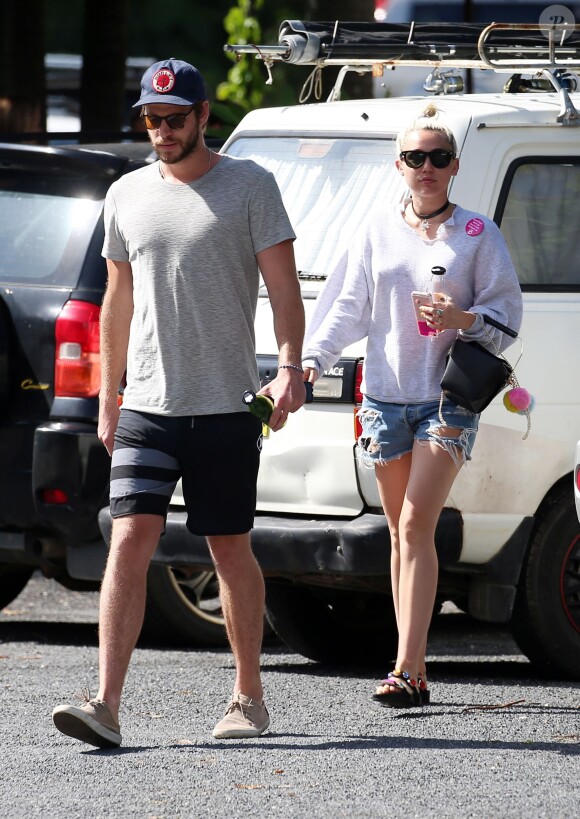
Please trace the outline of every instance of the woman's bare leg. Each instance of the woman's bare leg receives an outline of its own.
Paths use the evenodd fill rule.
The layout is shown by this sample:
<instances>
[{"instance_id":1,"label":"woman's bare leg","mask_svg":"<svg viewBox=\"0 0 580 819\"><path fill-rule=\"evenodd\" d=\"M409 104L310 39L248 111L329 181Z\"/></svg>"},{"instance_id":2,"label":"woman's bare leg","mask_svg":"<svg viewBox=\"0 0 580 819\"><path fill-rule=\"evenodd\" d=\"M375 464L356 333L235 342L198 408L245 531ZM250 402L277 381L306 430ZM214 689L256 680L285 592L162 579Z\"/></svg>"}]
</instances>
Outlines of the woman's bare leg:
<instances>
[{"instance_id":1,"label":"woman's bare leg","mask_svg":"<svg viewBox=\"0 0 580 819\"><path fill-rule=\"evenodd\" d=\"M400 525L401 559L399 586L399 599L400 617L397 667L404 668L414 677L424 669L427 634L432 616L436 593L438 574L438 563L434 541L435 529L442 509L458 472L458 467L449 454L436 444L416 442L413 450L412 463L406 495L401 512Z\"/></svg>"},{"instance_id":2,"label":"woman's bare leg","mask_svg":"<svg viewBox=\"0 0 580 819\"><path fill-rule=\"evenodd\" d=\"M392 592L397 624L399 623L399 582L400 560L399 527L399 521L408 483L411 466L411 452L399 458L375 467L375 471L381 503L388 525L391 543L391 559L390 563Z\"/></svg>"},{"instance_id":3,"label":"woman's bare leg","mask_svg":"<svg viewBox=\"0 0 580 819\"><path fill-rule=\"evenodd\" d=\"M424 672L427 635L432 615L437 586L438 564L434 540L435 529L441 511L458 472L458 467L448 453L435 444L416 441L410 461L408 479L400 509L397 531L398 537L397 556L392 559L397 576L393 583L397 596L396 606L399 635L399 642L396 666L407 671L416 679L418 672ZM396 513L396 505L400 500L402 469L397 476L386 472L391 463L376 473L387 516ZM377 693L388 693L390 686L377 688Z\"/></svg>"}]
</instances>

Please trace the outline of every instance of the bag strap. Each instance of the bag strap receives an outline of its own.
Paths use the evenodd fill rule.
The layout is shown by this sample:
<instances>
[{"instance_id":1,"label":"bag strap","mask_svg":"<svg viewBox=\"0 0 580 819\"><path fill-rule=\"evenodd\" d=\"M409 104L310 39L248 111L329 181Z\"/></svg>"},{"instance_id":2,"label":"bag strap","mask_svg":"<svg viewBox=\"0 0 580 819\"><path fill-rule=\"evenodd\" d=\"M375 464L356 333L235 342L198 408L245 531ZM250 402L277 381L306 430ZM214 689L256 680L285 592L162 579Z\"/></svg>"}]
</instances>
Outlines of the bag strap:
<instances>
[{"instance_id":1,"label":"bag strap","mask_svg":"<svg viewBox=\"0 0 580 819\"><path fill-rule=\"evenodd\" d=\"M496 320L484 314L480 314L484 322L493 326L513 338L519 340L520 344L520 350L519 355L514 365L510 365L514 371L518 364L523 354L523 341L516 331ZM490 338L487 339L493 347L496 355L504 359L509 364L503 353L501 353L494 341Z\"/></svg>"},{"instance_id":2,"label":"bag strap","mask_svg":"<svg viewBox=\"0 0 580 819\"><path fill-rule=\"evenodd\" d=\"M481 315L484 322L490 324L514 339L518 337L518 333L505 325L494 319L489 316L482 313Z\"/></svg>"}]
</instances>

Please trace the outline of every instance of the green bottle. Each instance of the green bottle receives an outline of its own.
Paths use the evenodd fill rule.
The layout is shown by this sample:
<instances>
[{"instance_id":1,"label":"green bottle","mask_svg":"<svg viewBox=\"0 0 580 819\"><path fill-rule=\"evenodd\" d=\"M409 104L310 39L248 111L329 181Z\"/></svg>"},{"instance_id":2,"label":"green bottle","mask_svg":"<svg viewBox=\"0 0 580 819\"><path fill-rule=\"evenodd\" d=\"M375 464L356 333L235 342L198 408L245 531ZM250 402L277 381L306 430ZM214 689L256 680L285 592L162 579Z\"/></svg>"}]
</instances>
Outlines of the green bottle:
<instances>
[{"instance_id":1,"label":"green bottle","mask_svg":"<svg viewBox=\"0 0 580 819\"><path fill-rule=\"evenodd\" d=\"M269 397L262 394L257 394L252 390L246 390L242 396L243 403L247 405L252 414L262 421L262 434L263 438L268 438L270 433L269 421L274 407L274 401Z\"/></svg>"},{"instance_id":2,"label":"green bottle","mask_svg":"<svg viewBox=\"0 0 580 819\"><path fill-rule=\"evenodd\" d=\"M262 421L263 425L267 425L270 419L274 407L274 403L270 397L262 394L257 394L252 390L246 390L242 396L243 403L247 405L252 414Z\"/></svg>"}]
</instances>

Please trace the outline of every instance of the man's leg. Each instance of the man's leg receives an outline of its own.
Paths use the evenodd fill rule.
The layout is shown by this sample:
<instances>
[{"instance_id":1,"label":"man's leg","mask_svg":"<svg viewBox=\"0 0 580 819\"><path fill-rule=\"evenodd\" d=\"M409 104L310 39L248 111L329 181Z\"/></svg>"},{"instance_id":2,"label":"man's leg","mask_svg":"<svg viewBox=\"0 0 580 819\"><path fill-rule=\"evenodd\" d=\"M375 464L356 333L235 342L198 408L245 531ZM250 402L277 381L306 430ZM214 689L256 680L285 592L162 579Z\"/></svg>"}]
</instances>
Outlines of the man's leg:
<instances>
[{"instance_id":1,"label":"man's leg","mask_svg":"<svg viewBox=\"0 0 580 819\"><path fill-rule=\"evenodd\" d=\"M226 627L236 666L236 675L233 696L223 719L218 722L213 731L213 736L218 739L233 738L253 738L261 736L271 723L264 701L260 673L260 656L263 633L264 603L265 594L263 576L251 549L249 534L229 536L208 536L208 542L220 584L220 592Z\"/></svg>"},{"instance_id":2,"label":"man's leg","mask_svg":"<svg viewBox=\"0 0 580 819\"><path fill-rule=\"evenodd\" d=\"M234 696L239 693L258 701L262 701L263 693L260 674L260 657L263 633L265 591L262 573L252 551L249 533L240 535L212 536L207 538L209 547L219 580L221 601L226 627L236 666L236 678L234 686Z\"/></svg>"},{"instance_id":3,"label":"man's leg","mask_svg":"<svg viewBox=\"0 0 580 819\"><path fill-rule=\"evenodd\" d=\"M117 719L123 685L132 653L142 627L146 600L146 577L149 564L163 530L163 517L156 515L141 514L114 519L110 550L100 596L99 631L99 673L100 681L97 699L106 702L113 716Z\"/></svg>"},{"instance_id":4,"label":"man's leg","mask_svg":"<svg viewBox=\"0 0 580 819\"><path fill-rule=\"evenodd\" d=\"M100 683L98 693L83 706L63 705L53 710L54 725L64 734L99 747L116 747L122 743L118 715L121 694L131 655L142 626L145 606L147 569L163 528L163 518L158 515L134 515L114 520L110 550L101 591L99 626L99 671Z\"/></svg>"}]
</instances>

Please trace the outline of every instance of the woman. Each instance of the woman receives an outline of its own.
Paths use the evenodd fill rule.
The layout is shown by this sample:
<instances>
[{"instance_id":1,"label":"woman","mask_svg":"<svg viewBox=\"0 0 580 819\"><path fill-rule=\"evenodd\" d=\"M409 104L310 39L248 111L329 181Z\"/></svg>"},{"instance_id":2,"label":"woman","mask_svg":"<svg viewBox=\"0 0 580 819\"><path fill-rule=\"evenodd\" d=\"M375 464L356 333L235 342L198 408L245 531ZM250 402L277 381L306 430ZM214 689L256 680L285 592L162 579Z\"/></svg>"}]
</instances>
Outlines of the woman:
<instances>
[{"instance_id":1,"label":"woman","mask_svg":"<svg viewBox=\"0 0 580 819\"><path fill-rule=\"evenodd\" d=\"M312 382L337 361L344 347L367 336L362 388L364 399L359 415L363 430L356 447L361 463L374 468L391 540L391 577L399 640L396 667L378 687L373 698L390 707L420 706L430 701L425 664L427 636L436 596L438 568L434 539L436 523L459 470L470 457L478 426L478 416L441 397L440 384L448 351L457 333L465 340L476 340L497 352L507 346L512 340L482 321L485 314L518 331L522 314L521 290L503 238L494 222L448 201L448 186L459 169L456 140L431 103L398 137L396 166L412 194L403 204L374 212L355 240L342 264L329 278L310 327L303 356L306 378ZM428 300L419 297L420 292L430 293Z\"/></svg>"}]
</instances>

